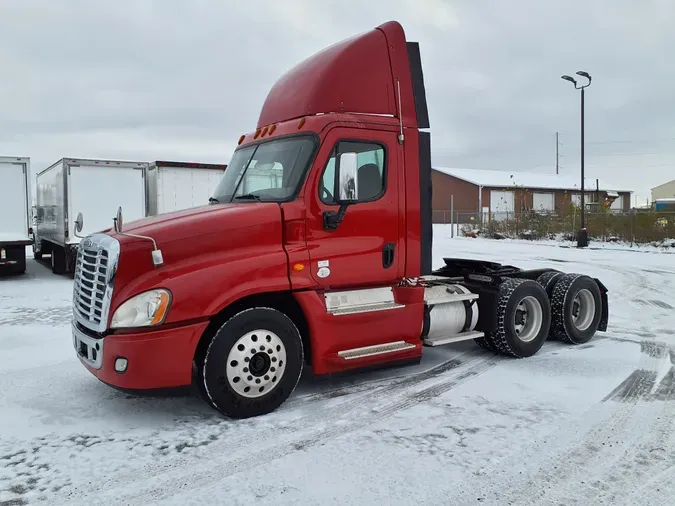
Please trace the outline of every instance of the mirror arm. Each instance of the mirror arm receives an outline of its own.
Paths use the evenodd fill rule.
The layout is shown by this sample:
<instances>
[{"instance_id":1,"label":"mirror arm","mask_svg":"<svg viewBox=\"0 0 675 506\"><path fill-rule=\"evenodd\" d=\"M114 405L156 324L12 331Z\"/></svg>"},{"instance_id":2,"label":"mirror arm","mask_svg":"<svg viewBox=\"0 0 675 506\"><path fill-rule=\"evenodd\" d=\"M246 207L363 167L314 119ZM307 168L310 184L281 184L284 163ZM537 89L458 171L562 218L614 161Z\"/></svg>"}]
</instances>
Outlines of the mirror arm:
<instances>
[{"instance_id":1,"label":"mirror arm","mask_svg":"<svg viewBox=\"0 0 675 506\"><path fill-rule=\"evenodd\" d=\"M325 211L323 214L323 225L325 230L336 230L344 218L347 208L350 204L342 202L338 211Z\"/></svg>"}]
</instances>

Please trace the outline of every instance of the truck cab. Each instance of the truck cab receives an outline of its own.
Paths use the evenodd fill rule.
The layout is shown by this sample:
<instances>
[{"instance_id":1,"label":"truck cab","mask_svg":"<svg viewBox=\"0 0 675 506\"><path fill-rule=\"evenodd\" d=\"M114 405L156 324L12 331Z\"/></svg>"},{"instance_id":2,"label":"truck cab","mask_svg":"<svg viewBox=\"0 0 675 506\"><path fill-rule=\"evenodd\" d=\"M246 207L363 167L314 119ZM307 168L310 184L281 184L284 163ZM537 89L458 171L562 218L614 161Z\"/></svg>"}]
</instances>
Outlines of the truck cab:
<instances>
[{"instance_id":1,"label":"truck cab","mask_svg":"<svg viewBox=\"0 0 675 506\"><path fill-rule=\"evenodd\" d=\"M489 351L515 357L533 356L551 334L575 345L586 342L607 326L607 290L598 279L546 269L528 271L507 265L446 257L443 267L432 271L431 174L429 125L419 46L406 40L403 28L394 21L318 52L282 76L269 92L254 132L243 134L209 205L125 223L120 209L113 228L83 239L78 252L73 299L73 344L82 363L101 381L122 389L137 390L196 385L207 402L226 416L241 418L267 413L279 407L293 391L305 366L317 375L374 366L420 361L424 347L471 340Z\"/></svg>"}]
</instances>

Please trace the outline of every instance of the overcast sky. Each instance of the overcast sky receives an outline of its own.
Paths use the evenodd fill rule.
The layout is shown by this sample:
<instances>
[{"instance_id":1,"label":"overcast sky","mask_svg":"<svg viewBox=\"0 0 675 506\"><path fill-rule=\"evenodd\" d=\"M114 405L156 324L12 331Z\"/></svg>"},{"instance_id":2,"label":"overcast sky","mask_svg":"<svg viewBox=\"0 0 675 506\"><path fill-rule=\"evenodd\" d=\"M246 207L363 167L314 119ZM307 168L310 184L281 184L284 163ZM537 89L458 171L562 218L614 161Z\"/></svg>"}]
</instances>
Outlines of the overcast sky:
<instances>
[{"instance_id":1,"label":"overcast sky","mask_svg":"<svg viewBox=\"0 0 675 506\"><path fill-rule=\"evenodd\" d=\"M142 160L168 159L227 163L240 134L253 130L268 89L285 70L325 46L393 19L401 21L409 39L420 41L431 120L433 164L452 167L555 172L555 131L560 132L561 172L579 174L579 93L559 75L585 69L595 78L586 95L586 164L588 176L610 181L619 189L634 190L643 204L651 187L675 178L675 67L671 56L675 46L675 2L667 0L340 0L257 0L250 2L226 0L0 0L0 155L30 156L35 173L63 156Z\"/></svg>"}]
</instances>

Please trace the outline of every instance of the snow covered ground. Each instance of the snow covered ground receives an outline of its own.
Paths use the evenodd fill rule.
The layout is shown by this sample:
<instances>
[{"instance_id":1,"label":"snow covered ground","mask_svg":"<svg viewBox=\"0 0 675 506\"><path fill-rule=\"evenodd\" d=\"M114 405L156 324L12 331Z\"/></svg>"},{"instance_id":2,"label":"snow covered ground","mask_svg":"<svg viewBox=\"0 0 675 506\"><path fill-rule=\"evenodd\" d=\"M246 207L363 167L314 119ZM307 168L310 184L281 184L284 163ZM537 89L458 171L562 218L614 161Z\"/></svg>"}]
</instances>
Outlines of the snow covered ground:
<instances>
[{"instance_id":1,"label":"snow covered ground","mask_svg":"<svg viewBox=\"0 0 675 506\"><path fill-rule=\"evenodd\" d=\"M469 343L426 350L421 365L327 380L304 378L291 399L274 414L244 421L224 420L193 396L132 397L101 384L81 366L72 349L69 326L71 281L54 275L31 259L26 277L0 280L0 505L49 504L264 504L396 504L567 504L668 504L675 493L675 256L669 253L624 251L609 249L580 251L548 244L449 238L448 228L435 228L435 263L440 266L443 255L504 261L526 267L554 266L569 272L585 272L601 278L610 290L610 329L585 346L573 347L549 341L535 358L520 360L494 356Z\"/></svg>"}]
</instances>

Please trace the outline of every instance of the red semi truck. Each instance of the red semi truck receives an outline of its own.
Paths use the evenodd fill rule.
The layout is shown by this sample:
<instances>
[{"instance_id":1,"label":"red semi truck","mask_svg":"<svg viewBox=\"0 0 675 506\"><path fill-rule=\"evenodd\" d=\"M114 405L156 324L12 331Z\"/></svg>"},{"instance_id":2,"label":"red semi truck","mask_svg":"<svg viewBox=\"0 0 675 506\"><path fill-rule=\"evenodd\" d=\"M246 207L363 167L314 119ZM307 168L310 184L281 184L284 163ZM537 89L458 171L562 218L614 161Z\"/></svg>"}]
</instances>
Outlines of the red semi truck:
<instances>
[{"instance_id":1,"label":"red semi truck","mask_svg":"<svg viewBox=\"0 0 675 506\"><path fill-rule=\"evenodd\" d=\"M272 412L290 396L306 366L319 375L367 367L420 361L423 347L472 340L490 351L516 357L535 355L549 336L574 344L584 343L608 326L607 289L595 278L548 269L527 270L485 261L445 258L441 269L432 270L431 169L428 113L418 43L407 42L402 26L391 21L372 30L327 48L296 66L277 81L265 100L255 132L241 136L226 172L207 205L123 224L120 208L111 229L87 237L80 244L75 273L72 326L74 347L86 368L103 382L121 389L140 390L196 385L208 403L227 416L241 418Z\"/></svg>"}]
</instances>

